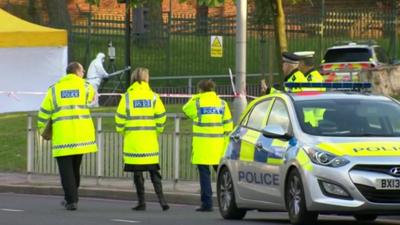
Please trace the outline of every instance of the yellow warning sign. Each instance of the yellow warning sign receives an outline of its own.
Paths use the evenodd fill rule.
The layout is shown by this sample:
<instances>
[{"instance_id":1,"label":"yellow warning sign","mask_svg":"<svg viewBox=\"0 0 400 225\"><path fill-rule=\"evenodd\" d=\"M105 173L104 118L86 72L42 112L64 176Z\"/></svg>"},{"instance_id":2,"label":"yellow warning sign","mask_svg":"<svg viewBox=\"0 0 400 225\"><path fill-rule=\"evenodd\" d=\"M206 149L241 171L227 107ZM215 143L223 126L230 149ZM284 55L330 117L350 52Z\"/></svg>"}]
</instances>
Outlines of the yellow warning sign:
<instances>
[{"instance_id":1,"label":"yellow warning sign","mask_svg":"<svg viewBox=\"0 0 400 225\"><path fill-rule=\"evenodd\" d=\"M223 42L222 36L211 36L211 57L223 57Z\"/></svg>"}]
</instances>

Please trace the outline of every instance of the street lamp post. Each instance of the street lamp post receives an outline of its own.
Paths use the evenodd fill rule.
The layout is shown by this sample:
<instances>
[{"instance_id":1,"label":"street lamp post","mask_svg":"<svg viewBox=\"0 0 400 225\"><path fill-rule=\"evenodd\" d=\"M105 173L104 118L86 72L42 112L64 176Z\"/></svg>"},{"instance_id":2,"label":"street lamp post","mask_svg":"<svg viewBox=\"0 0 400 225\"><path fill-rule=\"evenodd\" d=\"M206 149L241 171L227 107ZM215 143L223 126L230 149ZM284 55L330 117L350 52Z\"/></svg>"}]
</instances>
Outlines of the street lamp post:
<instances>
[{"instance_id":1,"label":"street lamp post","mask_svg":"<svg viewBox=\"0 0 400 225\"><path fill-rule=\"evenodd\" d=\"M246 44L247 40L246 36L247 28L247 0L237 0L237 13L236 22L237 26L236 31L236 84L235 84L238 95L235 98L233 104L234 108L233 113L233 117L234 123L238 124L240 117L241 113L243 112L247 104L246 93Z\"/></svg>"}]
</instances>

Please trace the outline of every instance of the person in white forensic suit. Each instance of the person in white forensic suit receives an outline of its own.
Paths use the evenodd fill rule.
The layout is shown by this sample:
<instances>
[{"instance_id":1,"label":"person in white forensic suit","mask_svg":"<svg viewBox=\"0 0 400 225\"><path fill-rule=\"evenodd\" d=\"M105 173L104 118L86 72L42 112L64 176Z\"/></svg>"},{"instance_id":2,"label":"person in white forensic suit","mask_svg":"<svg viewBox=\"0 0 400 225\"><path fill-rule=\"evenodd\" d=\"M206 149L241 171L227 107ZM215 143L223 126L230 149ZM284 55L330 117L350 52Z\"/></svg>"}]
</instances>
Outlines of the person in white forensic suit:
<instances>
[{"instance_id":1,"label":"person in white forensic suit","mask_svg":"<svg viewBox=\"0 0 400 225\"><path fill-rule=\"evenodd\" d=\"M98 97L98 90L101 83L102 79L107 78L109 75L103 66L103 63L105 59L105 54L101 52L99 53L98 53L96 57L90 64L87 73L87 81L93 86L96 93L95 94L95 98L93 102L88 106L90 107L97 107L99 106Z\"/></svg>"}]
</instances>

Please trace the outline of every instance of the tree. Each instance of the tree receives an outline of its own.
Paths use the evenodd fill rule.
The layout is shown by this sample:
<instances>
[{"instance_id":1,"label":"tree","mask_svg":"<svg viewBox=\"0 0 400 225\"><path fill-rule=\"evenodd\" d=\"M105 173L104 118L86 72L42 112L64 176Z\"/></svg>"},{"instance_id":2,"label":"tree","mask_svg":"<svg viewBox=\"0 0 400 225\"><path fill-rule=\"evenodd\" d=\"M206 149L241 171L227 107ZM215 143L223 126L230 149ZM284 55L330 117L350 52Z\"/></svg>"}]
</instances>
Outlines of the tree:
<instances>
[{"instance_id":1,"label":"tree","mask_svg":"<svg viewBox=\"0 0 400 225\"><path fill-rule=\"evenodd\" d=\"M130 6L135 9L134 13L141 15L135 15L135 18L140 20L135 25L145 26L134 30L139 32L138 33L146 32L152 35L159 32L163 30L162 27L163 23L162 18L162 0L130 0L131 5ZM102 0L86 0L86 2L90 4L99 6L101 1ZM126 3L126 0L118 0L119 3ZM153 35L156 36L158 35Z\"/></svg>"},{"instance_id":2,"label":"tree","mask_svg":"<svg viewBox=\"0 0 400 225\"><path fill-rule=\"evenodd\" d=\"M71 23L70 16L68 12L67 4L67 0L45 0L45 5L46 3L49 19L49 25L53 27L68 29L69 28Z\"/></svg>"},{"instance_id":3,"label":"tree","mask_svg":"<svg viewBox=\"0 0 400 225\"><path fill-rule=\"evenodd\" d=\"M29 0L28 9L28 14L30 17L32 22L37 23L41 23L39 15L36 6L37 8L37 0Z\"/></svg>"},{"instance_id":4,"label":"tree","mask_svg":"<svg viewBox=\"0 0 400 225\"><path fill-rule=\"evenodd\" d=\"M208 18L208 12L209 8L208 6L203 4L197 3L196 8L196 32L199 34L207 35L208 31L208 22L207 24Z\"/></svg>"}]
</instances>

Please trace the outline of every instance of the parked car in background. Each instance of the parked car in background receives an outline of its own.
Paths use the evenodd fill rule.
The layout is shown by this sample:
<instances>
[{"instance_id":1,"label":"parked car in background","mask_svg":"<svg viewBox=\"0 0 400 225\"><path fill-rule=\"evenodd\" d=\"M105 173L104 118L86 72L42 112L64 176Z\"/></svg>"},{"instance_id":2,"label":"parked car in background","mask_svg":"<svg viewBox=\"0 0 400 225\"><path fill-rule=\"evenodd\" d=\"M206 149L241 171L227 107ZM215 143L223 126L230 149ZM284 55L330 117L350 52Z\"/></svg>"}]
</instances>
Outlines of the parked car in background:
<instances>
[{"instance_id":1,"label":"parked car in background","mask_svg":"<svg viewBox=\"0 0 400 225\"><path fill-rule=\"evenodd\" d=\"M362 42L341 42L327 49L320 66L320 71L327 82L340 81L360 81L359 74L361 70L366 70L376 68L390 64L390 60L383 48L372 41Z\"/></svg>"}]
</instances>

